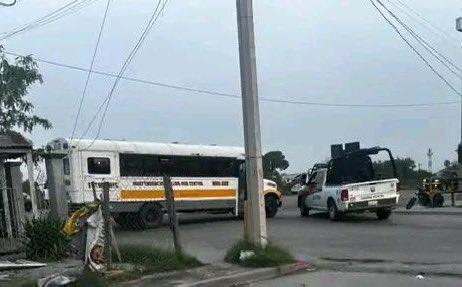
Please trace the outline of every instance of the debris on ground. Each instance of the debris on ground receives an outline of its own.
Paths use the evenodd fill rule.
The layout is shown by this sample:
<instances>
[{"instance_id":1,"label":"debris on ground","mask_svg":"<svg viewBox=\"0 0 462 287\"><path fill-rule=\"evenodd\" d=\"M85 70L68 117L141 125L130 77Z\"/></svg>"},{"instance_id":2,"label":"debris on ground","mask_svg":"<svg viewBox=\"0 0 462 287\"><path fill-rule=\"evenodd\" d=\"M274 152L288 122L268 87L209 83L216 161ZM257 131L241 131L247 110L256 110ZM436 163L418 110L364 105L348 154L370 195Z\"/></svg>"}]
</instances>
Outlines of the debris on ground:
<instances>
[{"instance_id":1,"label":"debris on ground","mask_svg":"<svg viewBox=\"0 0 462 287\"><path fill-rule=\"evenodd\" d=\"M70 277L59 274L54 274L52 275L38 280L37 285L39 287L50 287L67 286L72 283L76 281L76 277Z\"/></svg>"},{"instance_id":2,"label":"debris on ground","mask_svg":"<svg viewBox=\"0 0 462 287\"><path fill-rule=\"evenodd\" d=\"M255 256L255 252L251 250L242 250L240 253L239 260L241 261L245 261L247 259Z\"/></svg>"}]
</instances>

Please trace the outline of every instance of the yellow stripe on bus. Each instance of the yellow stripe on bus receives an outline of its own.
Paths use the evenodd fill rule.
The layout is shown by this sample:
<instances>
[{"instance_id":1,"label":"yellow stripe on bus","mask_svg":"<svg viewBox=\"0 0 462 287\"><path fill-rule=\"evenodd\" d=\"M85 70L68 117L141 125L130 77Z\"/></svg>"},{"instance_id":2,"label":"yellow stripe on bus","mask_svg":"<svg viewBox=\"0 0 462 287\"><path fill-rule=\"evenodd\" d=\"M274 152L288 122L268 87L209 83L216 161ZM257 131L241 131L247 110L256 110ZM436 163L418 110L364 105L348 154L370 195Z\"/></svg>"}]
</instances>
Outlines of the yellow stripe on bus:
<instances>
[{"instance_id":1,"label":"yellow stripe on bus","mask_svg":"<svg viewBox=\"0 0 462 287\"><path fill-rule=\"evenodd\" d=\"M174 193L175 198L215 198L236 197L236 189L223 189L221 190L175 190ZM121 199L165 199L165 194L163 190L121 190Z\"/></svg>"}]
</instances>

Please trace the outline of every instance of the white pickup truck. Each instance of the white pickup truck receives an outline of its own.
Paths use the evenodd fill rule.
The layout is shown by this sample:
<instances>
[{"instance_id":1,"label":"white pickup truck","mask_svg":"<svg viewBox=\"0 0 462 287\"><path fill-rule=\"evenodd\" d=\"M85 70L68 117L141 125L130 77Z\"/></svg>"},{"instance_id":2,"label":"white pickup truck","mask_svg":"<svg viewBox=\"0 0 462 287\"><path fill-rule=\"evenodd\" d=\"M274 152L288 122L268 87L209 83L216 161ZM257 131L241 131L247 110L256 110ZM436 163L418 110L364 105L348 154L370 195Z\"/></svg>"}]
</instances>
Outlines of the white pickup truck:
<instances>
[{"instance_id":1,"label":"white pickup truck","mask_svg":"<svg viewBox=\"0 0 462 287\"><path fill-rule=\"evenodd\" d=\"M302 216L308 216L311 210L327 211L329 215L329 218L333 221L339 220L345 213L370 211L376 213L378 219L382 220L386 219L391 215L392 209L398 203L399 195L399 181L396 175L396 170L393 157L390 151L384 148L375 147L368 149L360 149L352 152L348 152L339 157L330 160L326 168L320 168L313 172L310 177L304 179L304 188L299 192L298 199L298 205ZM392 174L382 178L383 176L375 173L370 156L378 153L382 151L387 152L390 158L389 161L392 167Z\"/></svg>"}]
</instances>

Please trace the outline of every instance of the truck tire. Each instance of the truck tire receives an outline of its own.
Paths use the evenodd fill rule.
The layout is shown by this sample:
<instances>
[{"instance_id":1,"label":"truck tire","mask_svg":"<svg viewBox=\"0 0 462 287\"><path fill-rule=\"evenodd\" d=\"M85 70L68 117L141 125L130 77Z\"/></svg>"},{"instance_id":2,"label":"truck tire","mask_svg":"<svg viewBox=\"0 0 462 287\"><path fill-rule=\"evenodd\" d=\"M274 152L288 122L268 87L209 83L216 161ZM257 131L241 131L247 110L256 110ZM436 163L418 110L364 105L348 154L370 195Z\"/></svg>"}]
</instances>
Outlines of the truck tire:
<instances>
[{"instance_id":1,"label":"truck tire","mask_svg":"<svg viewBox=\"0 0 462 287\"><path fill-rule=\"evenodd\" d=\"M377 218L380 220L385 220L389 218L391 214L391 209L378 209L376 212Z\"/></svg>"},{"instance_id":2,"label":"truck tire","mask_svg":"<svg viewBox=\"0 0 462 287\"><path fill-rule=\"evenodd\" d=\"M305 202L305 198L301 198L299 204L300 213L302 217L308 217L309 215L309 213L310 209L306 206Z\"/></svg>"},{"instance_id":3,"label":"truck tire","mask_svg":"<svg viewBox=\"0 0 462 287\"><path fill-rule=\"evenodd\" d=\"M443 207L444 201L444 197L440 194L435 194L434 198L433 199L432 206L435 207Z\"/></svg>"},{"instance_id":4,"label":"truck tire","mask_svg":"<svg viewBox=\"0 0 462 287\"><path fill-rule=\"evenodd\" d=\"M329 219L332 221L337 221L340 219L341 215L336 206L335 202L331 199L329 199L328 202L328 211Z\"/></svg>"},{"instance_id":5,"label":"truck tire","mask_svg":"<svg viewBox=\"0 0 462 287\"><path fill-rule=\"evenodd\" d=\"M142 206L136 217L136 224L135 228L143 230L146 229L150 229L158 227L162 225L163 221L164 213L161 206L156 203L149 203Z\"/></svg>"},{"instance_id":6,"label":"truck tire","mask_svg":"<svg viewBox=\"0 0 462 287\"><path fill-rule=\"evenodd\" d=\"M279 206L278 199L276 196L272 195L268 195L266 196L265 197L265 205L266 217L268 218L272 218L277 214Z\"/></svg>"}]
</instances>

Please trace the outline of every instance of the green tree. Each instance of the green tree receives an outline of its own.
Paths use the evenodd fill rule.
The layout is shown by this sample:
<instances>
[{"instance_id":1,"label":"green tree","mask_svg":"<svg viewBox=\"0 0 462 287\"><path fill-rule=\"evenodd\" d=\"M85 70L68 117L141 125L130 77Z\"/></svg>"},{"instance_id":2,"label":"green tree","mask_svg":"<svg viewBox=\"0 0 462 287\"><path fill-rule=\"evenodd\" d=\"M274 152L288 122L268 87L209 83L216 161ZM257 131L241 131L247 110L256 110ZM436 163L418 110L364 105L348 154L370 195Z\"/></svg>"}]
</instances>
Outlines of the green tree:
<instances>
[{"instance_id":1,"label":"green tree","mask_svg":"<svg viewBox=\"0 0 462 287\"><path fill-rule=\"evenodd\" d=\"M266 153L263 157L263 166L264 178L274 180L278 186L279 190L285 193L289 192L290 187L282 180L281 172L285 170L289 167L289 162L285 158L284 154L280 151L273 151Z\"/></svg>"},{"instance_id":2,"label":"green tree","mask_svg":"<svg viewBox=\"0 0 462 287\"><path fill-rule=\"evenodd\" d=\"M423 179L431 176L432 174L430 172L423 170L417 170L416 167L417 166L414 160L408 157L404 158L399 158L399 157L395 159L395 163L397 174L402 186L415 188L416 185L420 185ZM377 161L373 163L376 176L380 175L380 177L385 178L393 177L391 165L390 161Z\"/></svg>"},{"instance_id":3,"label":"green tree","mask_svg":"<svg viewBox=\"0 0 462 287\"><path fill-rule=\"evenodd\" d=\"M34 105L25 99L31 86L35 83L43 83L42 77L37 68L37 65L31 56L21 57L17 57L10 63L0 45L0 132L5 132L13 130L15 128L19 128L26 132L31 132L37 125L47 129L52 127L51 123L46 119L33 114L34 109Z\"/></svg>"},{"instance_id":4,"label":"green tree","mask_svg":"<svg viewBox=\"0 0 462 287\"><path fill-rule=\"evenodd\" d=\"M278 175L279 175L281 171L285 170L289 167L289 163L285 158L284 154L280 151L270 151L263 156L263 162L264 176L268 178L273 178Z\"/></svg>"}]
</instances>

